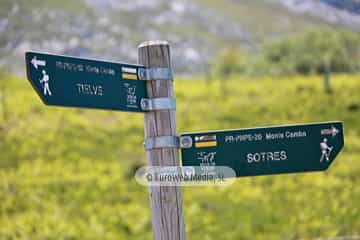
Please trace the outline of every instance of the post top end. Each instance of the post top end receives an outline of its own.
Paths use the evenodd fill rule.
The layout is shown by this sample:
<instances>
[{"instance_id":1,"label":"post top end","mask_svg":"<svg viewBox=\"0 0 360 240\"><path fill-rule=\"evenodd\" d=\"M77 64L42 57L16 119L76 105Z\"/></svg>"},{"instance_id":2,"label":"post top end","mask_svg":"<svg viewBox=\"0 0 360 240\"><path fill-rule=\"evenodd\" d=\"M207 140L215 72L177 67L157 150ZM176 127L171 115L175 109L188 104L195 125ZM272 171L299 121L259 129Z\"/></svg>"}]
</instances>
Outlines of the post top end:
<instances>
[{"instance_id":1,"label":"post top end","mask_svg":"<svg viewBox=\"0 0 360 240\"><path fill-rule=\"evenodd\" d=\"M167 41L159 40L154 40L150 41L146 41L140 44L138 47L139 48L151 46L158 45L167 45L168 47L169 43Z\"/></svg>"}]
</instances>

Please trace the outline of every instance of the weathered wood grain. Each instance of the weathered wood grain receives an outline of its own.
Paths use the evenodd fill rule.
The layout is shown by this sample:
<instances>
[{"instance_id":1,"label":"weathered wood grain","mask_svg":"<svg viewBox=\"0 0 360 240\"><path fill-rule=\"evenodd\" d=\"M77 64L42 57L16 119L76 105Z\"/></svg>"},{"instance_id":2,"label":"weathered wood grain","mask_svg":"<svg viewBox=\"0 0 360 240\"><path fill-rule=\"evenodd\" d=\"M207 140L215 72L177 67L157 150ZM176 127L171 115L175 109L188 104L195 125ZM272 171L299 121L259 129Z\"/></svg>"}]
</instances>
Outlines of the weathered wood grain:
<instances>
[{"instance_id":1,"label":"weathered wood grain","mask_svg":"<svg viewBox=\"0 0 360 240\"><path fill-rule=\"evenodd\" d=\"M154 240L186 240L183 212L181 187L157 186L149 187L152 213L152 220ZM176 135L176 114L175 110L163 110L145 113L144 121L145 127L145 138L159 136L165 136ZM149 41L141 44L138 48L139 60L139 64L149 67L171 67L170 50L169 43L162 41ZM172 148L164 148L162 149L148 150L146 154L150 166L179 166L179 154L178 149ZM158 80L160 81L149 81L147 84L147 90L150 98L161 97L172 97L174 93L172 81Z\"/></svg>"}]
</instances>

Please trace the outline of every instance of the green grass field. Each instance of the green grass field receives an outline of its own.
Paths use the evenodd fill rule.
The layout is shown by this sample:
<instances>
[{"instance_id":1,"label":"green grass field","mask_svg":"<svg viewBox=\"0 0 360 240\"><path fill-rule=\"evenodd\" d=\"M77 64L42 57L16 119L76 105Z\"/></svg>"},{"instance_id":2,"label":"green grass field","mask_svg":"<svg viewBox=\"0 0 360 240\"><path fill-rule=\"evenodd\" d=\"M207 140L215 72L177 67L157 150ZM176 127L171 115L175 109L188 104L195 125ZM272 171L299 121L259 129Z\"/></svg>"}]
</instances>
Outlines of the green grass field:
<instances>
[{"instance_id":1,"label":"green grass field","mask_svg":"<svg viewBox=\"0 0 360 240\"><path fill-rule=\"evenodd\" d=\"M311 239L320 237L351 236L360 235L360 75L342 75L333 77L334 93L324 94L321 77L266 79L229 79L224 87L217 81L176 79L175 86L176 91L178 132L254 127L271 125L343 120L345 131L345 148L328 172L269 176L237 179L234 184L226 187L184 187L184 206L187 237L192 240L235 239ZM133 177L136 168L146 163L143 147L143 115L136 114L67 108L53 108L44 106L27 81L4 76L0 81L0 104L0 187L0 239L29 239L33 240L52 239L152 239L151 220L147 188L137 184Z\"/></svg>"}]
</instances>

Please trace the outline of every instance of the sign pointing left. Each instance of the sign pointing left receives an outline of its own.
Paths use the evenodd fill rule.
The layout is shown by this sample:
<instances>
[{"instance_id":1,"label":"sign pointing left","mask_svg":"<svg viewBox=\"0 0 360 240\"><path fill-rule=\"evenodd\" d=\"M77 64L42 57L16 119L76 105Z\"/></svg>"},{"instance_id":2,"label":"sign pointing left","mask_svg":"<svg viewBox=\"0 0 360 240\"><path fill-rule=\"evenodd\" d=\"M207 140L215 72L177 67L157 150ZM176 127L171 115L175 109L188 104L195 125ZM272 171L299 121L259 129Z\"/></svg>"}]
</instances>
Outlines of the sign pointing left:
<instances>
[{"instance_id":1,"label":"sign pointing left","mask_svg":"<svg viewBox=\"0 0 360 240\"><path fill-rule=\"evenodd\" d=\"M38 56L34 56L32 60L31 61L31 62L35 68L36 69L38 69L38 66L46 66L46 62L42 60L38 60L37 57Z\"/></svg>"},{"instance_id":2,"label":"sign pointing left","mask_svg":"<svg viewBox=\"0 0 360 240\"><path fill-rule=\"evenodd\" d=\"M140 80L144 70L143 66L84 59L64 56L45 54L37 52L27 52L25 57L26 61L27 77L30 82L44 103L48 105L89 108L138 112L144 112L141 106L141 101L147 98L146 81Z\"/></svg>"}]
</instances>

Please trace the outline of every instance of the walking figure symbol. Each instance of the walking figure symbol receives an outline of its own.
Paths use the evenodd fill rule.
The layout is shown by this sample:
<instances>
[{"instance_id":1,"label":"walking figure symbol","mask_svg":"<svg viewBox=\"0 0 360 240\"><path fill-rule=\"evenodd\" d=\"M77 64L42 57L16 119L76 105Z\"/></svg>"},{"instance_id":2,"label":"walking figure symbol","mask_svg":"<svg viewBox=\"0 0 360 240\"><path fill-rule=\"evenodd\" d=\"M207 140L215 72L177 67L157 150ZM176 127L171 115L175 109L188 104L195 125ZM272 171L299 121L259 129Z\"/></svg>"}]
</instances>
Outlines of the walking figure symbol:
<instances>
[{"instance_id":1,"label":"walking figure symbol","mask_svg":"<svg viewBox=\"0 0 360 240\"><path fill-rule=\"evenodd\" d=\"M45 72L47 71L43 70L42 73L43 76L41 80L40 81L41 84L43 84L43 89L45 97L47 95L51 96L52 94L50 90L49 83L49 75Z\"/></svg>"},{"instance_id":2,"label":"walking figure symbol","mask_svg":"<svg viewBox=\"0 0 360 240\"><path fill-rule=\"evenodd\" d=\"M322 155L321 154L320 162L321 162L325 159L327 161L329 161L329 158L331 153L333 149L333 147L329 147L327 143L327 138L324 138L322 142L320 143L320 147Z\"/></svg>"},{"instance_id":3,"label":"walking figure symbol","mask_svg":"<svg viewBox=\"0 0 360 240\"><path fill-rule=\"evenodd\" d=\"M199 152L198 155L199 155L198 159L204 164L215 164L214 161L216 154L216 152Z\"/></svg>"}]
</instances>

